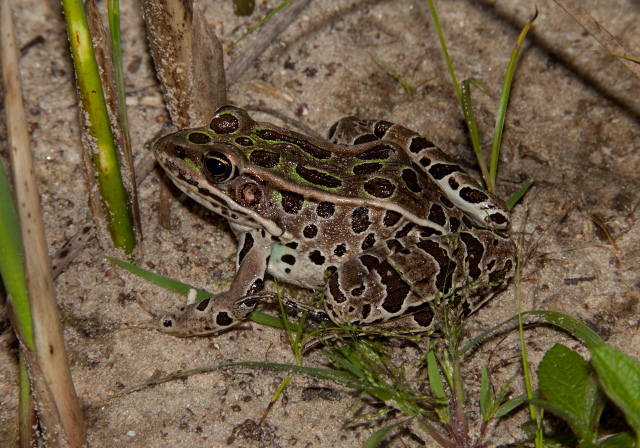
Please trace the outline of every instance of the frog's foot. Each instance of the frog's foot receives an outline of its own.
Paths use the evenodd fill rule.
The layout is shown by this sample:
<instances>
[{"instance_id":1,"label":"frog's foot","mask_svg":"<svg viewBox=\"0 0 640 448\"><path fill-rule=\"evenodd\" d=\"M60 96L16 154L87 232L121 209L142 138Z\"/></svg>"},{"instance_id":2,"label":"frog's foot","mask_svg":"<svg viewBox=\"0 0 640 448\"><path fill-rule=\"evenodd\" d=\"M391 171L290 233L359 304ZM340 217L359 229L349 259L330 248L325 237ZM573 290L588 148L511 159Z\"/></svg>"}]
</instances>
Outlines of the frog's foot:
<instances>
[{"instance_id":1,"label":"frog's foot","mask_svg":"<svg viewBox=\"0 0 640 448\"><path fill-rule=\"evenodd\" d=\"M272 299L272 294L268 293L243 296L239 299L234 299L226 293L222 293L195 303L189 303L176 312L168 312L147 308L141 305L152 317L151 326L160 331L179 337L184 337L213 334L226 330L243 322L250 314L260 301L268 301ZM193 298L188 297L187 301L190 302Z\"/></svg>"}]
</instances>

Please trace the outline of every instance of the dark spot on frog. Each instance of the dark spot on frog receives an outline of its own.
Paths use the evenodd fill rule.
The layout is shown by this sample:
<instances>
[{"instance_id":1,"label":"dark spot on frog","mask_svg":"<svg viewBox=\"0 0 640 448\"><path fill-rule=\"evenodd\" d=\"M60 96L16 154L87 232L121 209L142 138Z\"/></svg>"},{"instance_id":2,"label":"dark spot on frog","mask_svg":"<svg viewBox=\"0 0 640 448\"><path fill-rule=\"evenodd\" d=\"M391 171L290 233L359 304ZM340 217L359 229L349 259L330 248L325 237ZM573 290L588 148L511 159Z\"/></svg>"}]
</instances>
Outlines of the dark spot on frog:
<instances>
[{"instance_id":1,"label":"dark spot on frog","mask_svg":"<svg viewBox=\"0 0 640 448\"><path fill-rule=\"evenodd\" d=\"M356 233L361 233L367 230L371 223L369 219L369 209L365 207L357 207L352 213L352 230Z\"/></svg>"},{"instance_id":2,"label":"dark spot on frog","mask_svg":"<svg viewBox=\"0 0 640 448\"><path fill-rule=\"evenodd\" d=\"M253 236L249 233L248 232L245 236L244 243L242 248L238 254L238 263L241 263L242 261L253 246L254 242Z\"/></svg>"},{"instance_id":3,"label":"dark spot on frog","mask_svg":"<svg viewBox=\"0 0 640 448\"><path fill-rule=\"evenodd\" d=\"M303 179L310 183L328 188L336 188L342 186L342 181L338 178L333 176L313 169L308 168L298 164L296 168L296 173Z\"/></svg>"},{"instance_id":4,"label":"dark spot on frog","mask_svg":"<svg viewBox=\"0 0 640 448\"><path fill-rule=\"evenodd\" d=\"M330 266L329 266L324 270L331 274L335 273L337 271L337 267L332 265Z\"/></svg>"},{"instance_id":5,"label":"dark spot on frog","mask_svg":"<svg viewBox=\"0 0 640 448\"><path fill-rule=\"evenodd\" d=\"M425 138L421 136L417 136L412 139L410 144L409 149L412 153L416 154L423 150L423 149L435 147L435 144Z\"/></svg>"},{"instance_id":6,"label":"dark spot on frog","mask_svg":"<svg viewBox=\"0 0 640 448\"><path fill-rule=\"evenodd\" d=\"M335 122L331 127L328 134L328 140L332 140L337 129L339 122Z\"/></svg>"},{"instance_id":7,"label":"dark spot on frog","mask_svg":"<svg viewBox=\"0 0 640 448\"><path fill-rule=\"evenodd\" d=\"M416 323L423 328L427 328L433 322L434 312L430 308L426 308L414 314L413 313L413 318Z\"/></svg>"},{"instance_id":8,"label":"dark spot on frog","mask_svg":"<svg viewBox=\"0 0 640 448\"><path fill-rule=\"evenodd\" d=\"M459 185L457 181L452 177L451 177L448 179L448 183L451 189L455 191L456 190L459 188Z\"/></svg>"},{"instance_id":9,"label":"dark spot on frog","mask_svg":"<svg viewBox=\"0 0 640 448\"><path fill-rule=\"evenodd\" d=\"M186 149L179 145L174 145L173 148L174 153L177 158L182 160L183 159L186 157Z\"/></svg>"},{"instance_id":10,"label":"dark spot on frog","mask_svg":"<svg viewBox=\"0 0 640 448\"><path fill-rule=\"evenodd\" d=\"M341 256L346 252L346 244L342 243L342 244L337 245L335 249L334 248L334 253L335 255L340 257Z\"/></svg>"},{"instance_id":11,"label":"dark spot on frog","mask_svg":"<svg viewBox=\"0 0 640 448\"><path fill-rule=\"evenodd\" d=\"M296 258L292 255L290 254L286 254L281 257L281 261L292 266L296 263Z\"/></svg>"},{"instance_id":12,"label":"dark spot on frog","mask_svg":"<svg viewBox=\"0 0 640 448\"><path fill-rule=\"evenodd\" d=\"M267 168L273 168L279 164L280 158L280 154L273 152L262 150L254 150L250 156L250 161L255 164L262 167Z\"/></svg>"},{"instance_id":13,"label":"dark spot on frog","mask_svg":"<svg viewBox=\"0 0 640 448\"><path fill-rule=\"evenodd\" d=\"M246 295L249 295L257 293L257 292L261 291L264 285L264 281L260 278L257 278L252 284L246 292ZM243 303L247 306L251 306L250 301L246 301Z\"/></svg>"},{"instance_id":14,"label":"dark spot on frog","mask_svg":"<svg viewBox=\"0 0 640 448\"><path fill-rule=\"evenodd\" d=\"M210 302L210 298L208 298L201 301L196 305L195 309L202 312L203 311L205 311L208 306Z\"/></svg>"},{"instance_id":15,"label":"dark spot on frog","mask_svg":"<svg viewBox=\"0 0 640 448\"><path fill-rule=\"evenodd\" d=\"M375 162L373 163L365 163L357 165L353 167L353 173L356 175L365 175L374 173L378 171L382 168L382 164Z\"/></svg>"},{"instance_id":16,"label":"dark spot on frog","mask_svg":"<svg viewBox=\"0 0 640 448\"><path fill-rule=\"evenodd\" d=\"M500 213L494 213L489 216L490 221L498 225L503 225L507 223L507 219L506 216Z\"/></svg>"},{"instance_id":17,"label":"dark spot on frog","mask_svg":"<svg viewBox=\"0 0 640 448\"><path fill-rule=\"evenodd\" d=\"M233 132L237 130L239 126L239 121L235 116L227 113L215 116L210 123L209 128L218 134L228 134Z\"/></svg>"},{"instance_id":18,"label":"dark spot on frog","mask_svg":"<svg viewBox=\"0 0 640 448\"><path fill-rule=\"evenodd\" d=\"M369 249L374 246L376 241L375 236L373 233L369 233L363 241L361 247L362 250L365 251Z\"/></svg>"},{"instance_id":19,"label":"dark spot on frog","mask_svg":"<svg viewBox=\"0 0 640 448\"><path fill-rule=\"evenodd\" d=\"M297 214L301 209L304 202L303 196L297 193L292 192L284 190L280 190L280 194L282 195L282 206L286 213L293 214Z\"/></svg>"},{"instance_id":20,"label":"dark spot on frog","mask_svg":"<svg viewBox=\"0 0 640 448\"><path fill-rule=\"evenodd\" d=\"M223 327L231 325L234 321L229 315L227 312L222 311L217 314L216 319L216 324L219 326Z\"/></svg>"},{"instance_id":21,"label":"dark spot on frog","mask_svg":"<svg viewBox=\"0 0 640 448\"><path fill-rule=\"evenodd\" d=\"M335 207L333 203L327 202L322 202L317 206L316 211L317 215L324 218L328 218L332 217L335 211Z\"/></svg>"},{"instance_id":22,"label":"dark spot on frog","mask_svg":"<svg viewBox=\"0 0 640 448\"><path fill-rule=\"evenodd\" d=\"M166 328L170 328L173 327L173 320L169 319L164 319L162 323L162 326Z\"/></svg>"},{"instance_id":23,"label":"dark spot on frog","mask_svg":"<svg viewBox=\"0 0 640 448\"><path fill-rule=\"evenodd\" d=\"M420 164L424 167L428 167L431 163L431 161L430 159L426 157L422 157L420 160Z\"/></svg>"},{"instance_id":24,"label":"dark spot on frog","mask_svg":"<svg viewBox=\"0 0 640 448\"><path fill-rule=\"evenodd\" d=\"M475 280L479 278L483 271L479 268L480 262L484 253L484 248L481 242L469 232L460 232L460 238L464 243L467 250L467 254L465 258L468 265L468 272L470 277Z\"/></svg>"},{"instance_id":25,"label":"dark spot on frog","mask_svg":"<svg viewBox=\"0 0 640 448\"><path fill-rule=\"evenodd\" d=\"M407 223L404 227L395 234L395 238L399 238L398 239L406 237L411 230L415 227L415 223Z\"/></svg>"},{"instance_id":26,"label":"dark spot on frog","mask_svg":"<svg viewBox=\"0 0 640 448\"><path fill-rule=\"evenodd\" d=\"M329 281L329 291L332 296L334 301L338 303L342 303L347 300L340 288L339 283L339 273L334 273L331 277ZM334 308L330 303L326 303L325 306L328 311Z\"/></svg>"},{"instance_id":27,"label":"dark spot on frog","mask_svg":"<svg viewBox=\"0 0 640 448\"><path fill-rule=\"evenodd\" d=\"M368 143L373 141L377 141L379 139L373 134L363 134L354 140L353 144L355 145L359 144Z\"/></svg>"},{"instance_id":28,"label":"dark spot on frog","mask_svg":"<svg viewBox=\"0 0 640 448\"><path fill-rule=\"evenodd\" d=\"M235 139L235 142L240 145L246 147L253 146L254 142L249 138L248 137L240 136Z\"/></svg>"},{"instance_id":29,"label":"dark spot on frog","mask_svg":"<svg viewBox=\"0 0 640 448\"><path fill-rule=\"evenodd\" d=\"M390 227L395 225L400 220L401 216L402 215L394 211L388 210L385 214L383 221L383 223L385 227Z\"/></svg>"},{"instance_id":30,"label":"dark spot on frog","mask_svg":"<svg viewBox=\"0 0 640 448\"><path fill-rule=\"evenodd\" d=\"M446 223L446 217L443 208L437 204L433 204L430 209L430 212L428 218L431 221L443 227Z\"/></svg>"},{"instance_id":31,"label":"dark spot on frog","mask_svg":"<svg viewBox=\"0 0 640 448\"><path fill-rule=\"evenodd\" d=\"M461 224L460 220L454 217L451 217L449 220L450 231L454 233L457 232Z\"/></svg>"},{"instance_id":32,"label":"dark spot on frog","mask_svg":"<svg viewBox=\"0 0 640 448\"><path fill-rule=\"evenodd\" d=\"M325 257L323 256L322 255L320 251L316 250L314 250L314 251L310 253L309 258L314 264L318 265L322 265L325 261Z\"/></svg>"},{"instance_id":33,"label":"dark spot on frog","mask_svg":"<svg viewBox=\"0 0 640 448\"><path fill-rule=\"evenodd\" d=\"M442 195L440 197L440 201L445 207L450 208L454 208L455 206L446 196Z\"/></svg>"},{"instance_id":34,"label":"dark spot on frog","mask_svg":"<svg viewBox=\"0 0 640 448\"><path fill-rule=\"evenodd\" d=\"M192 132L187 136L187 140L192 143L197 144L206 144L211 142L211 138L207 134L200 132Z\"/></svg>"},{"instance_id":35,"label":"dark spot on frog","mask_svg":"<svg viewBox=\"0 0 640 448\"><path fill-rule=\"evenodd\" d=\"M398 240L394 239L386 240L386 244L389 250L391 250L394 254L400 251L405 247Z\"/></svg>"},{"instance_id":36,"label":"dark spot on frog","mask_svg":"<svg viewBox=\"0 0 640 448\"><path fill-rule=\"evenodd\" d=\"M379 264L379 265L376 269L380 277L380 281L386 286L386 296L381 305L383 309L390 313L396 313L401 310L407 296L411 290L407 284L402 278L400 274L386 260Z\"/></svg>"},{"instance_id":37,"label":"dark spot on frog","mask_svg":"<svg viewBox=\"0 0 640 448\"><path fill-rule=\"evenodd\" d=\"M380 263L380 262L376 257L366 254L364 254L359 257L360 261L366 269L370 272L377 267Z\"/></svg>"},{"instance_id":38,"label":"dark spot on frog","mask_svg":"<svg viewBox=\"0 0 640 448\"><path fill-rule=\"evenodd\" d=\"M395 190L395 186L388 179L382 178L374 178L364 183L364 187L365 191L375 197L380 198L386 198L391 197Z\"/></svg>"},{"instance_id":39,"label":"dark spot on frog","mask_svg":"<svg viewBox=\"0 0 640 448\"><path fill-rule=\"evenodd\" d=\"M355 297L357 297L361 296L365 289L365 286L363 285L359 286L361 287L354 288L350 291L351 295ZM366 306L365 304L364 306Z\"/></svg>"},{"instance_id":40,"label":"dark spot on frog","mask_svg":"<svg viewBox=\"0 0 640 448\"><path fill-rule=\"evenodd\" d=\"M290 242L286 244L284 245L292 249L297 249L298 245L298 242L292 241L294 242Z\"/></svg>"},{"instance_id":41,"label":"dark spot on frog","mask_svg":"<svg viewBox=\"0 0 640 448\"><path fill-rule=\"evenodd\" d=\"M317 234L318 230L316 226L314 224L310 224L304 228L303 233L304 237L308 238L309 239L314 238Z\"/></svg>"},{"instance_id":42,"label":"dark spot on frog","mask_svg":"<svg viewBox=\"0 0 640 448\"><path fill-rule=\"evenodd\" d=\"M396 151L395 147L385 144L379 144L360 153L356 155L356 158L363 160L382 160L390 158L390 153Z\"/></svg>"},{"instance_id":43,"label":"dark spot on frog","mask_svg":"<svg viewBox=\"0 0 640 448\"><path fill-rule=\"evenodd\" d=\"M361 315L362 319L366 319L369 315L371 311L371 305L367 303L362 306L362 311Z\"/></svg>"},{"instance_id":44,"label":"dark spot on frog","mask_svg":"<svg viewBox=\"0 0 640 448\"><path fill-rule=\"evenodd\" d=\"M444 294L448 293L452 287L453 278L452 273L455 271L456 265L449 255L446 250L442 248L439 244L434 241L430 241L421 241L416 245L423 251L431 256L435 260L439 267L435 283L437 290ZM431 276L429 275L420 281L427 282L431 281Z\"/></svg>"},{"instance_id":45,"label":"dark spot on frog","mask_svg":"<svg viewBox=\"0 0 640 448\"><path fill-rule=\"evenodd\" d=\"M374 132L375 136L379 139L382 139L388 131L393 125L394 124L387 121L381 120L375 124L374 128Z\"/></svg>"},{"instance_id":46,"label":"dark spot on frog","mask_svg":"<svg viewBox=\"0 0 640 448\"><path fill-rule=\"evenodd\" d=\"M469 187L465 187L460 190L459 195L462 199L472 204L475 204L483 202L487 200L488 196L484 193L476 189L474 189Z\"/></svg>"},{"instance_id":47,"label":"dark spot on frog","mask_svg":"<svg viewBox=\"0 0 640 448\"><path fill-rule=\"evenodd\" d=\"M416 172L411 169L405 169L402 173L402 178L407 186L411 191L415 193L419 193L422 191L422 187L420 186Z\"/></svg>"},{"instance_id":48,"label":"dark spot on frog","mask_svg":"<svg viewBox=\"0 0 640 448\"><path fill-rule=\"evenodd\" d=\"M449 175L455 172L463 172L462 168L458 165L452 164L437 163L429 168L429 172L435 180L440 180Z\"/></svg>"}]
</instances>

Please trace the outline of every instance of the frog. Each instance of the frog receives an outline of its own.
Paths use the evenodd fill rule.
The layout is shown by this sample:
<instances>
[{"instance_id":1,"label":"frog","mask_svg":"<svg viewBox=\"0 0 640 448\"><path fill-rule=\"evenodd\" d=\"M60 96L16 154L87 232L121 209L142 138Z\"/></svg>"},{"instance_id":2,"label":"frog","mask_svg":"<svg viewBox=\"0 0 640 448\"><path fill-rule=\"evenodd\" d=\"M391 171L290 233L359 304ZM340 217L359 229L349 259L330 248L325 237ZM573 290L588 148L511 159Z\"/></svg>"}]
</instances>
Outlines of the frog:
<instances>
[{"instance_id":1,"label":"frog","mask_svg":"<svg viewBox=\"0 0 640 448\"><path fill-rule=\"evenodd\" d=\"M361 120L353 117L343 118L330 128L328 140L309 136L271 124L254 121L246 110L233 106L222 106L206 126L182 130L162 137L152 145L157 161L178 188L206 208L226 219L238 241L235 276L228 290L196 303L192 297L179 311L153 311L154 323L160 331L182 337L216 334L244 322L259 303L274 297L265 291L265 283L271 276L281 282L324 293L324 309L317 312L337 325L382 326L424 332L435 328L434 305L462 297L467 310L477 309L514 274L515 242L505 233L511 220L504 201L481 187L472 176L431 141L416 132L384 120Z\"/></svg>"}]
</instances>

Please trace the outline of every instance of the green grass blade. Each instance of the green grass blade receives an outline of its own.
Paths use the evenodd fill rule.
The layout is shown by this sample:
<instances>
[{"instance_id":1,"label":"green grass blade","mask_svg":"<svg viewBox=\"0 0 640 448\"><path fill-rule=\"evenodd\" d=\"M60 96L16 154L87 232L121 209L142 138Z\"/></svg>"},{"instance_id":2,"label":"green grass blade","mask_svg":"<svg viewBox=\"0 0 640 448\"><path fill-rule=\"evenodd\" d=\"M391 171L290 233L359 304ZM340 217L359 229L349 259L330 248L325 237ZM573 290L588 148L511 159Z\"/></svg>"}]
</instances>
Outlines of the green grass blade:
<instances>
[{"instance_id":1,"label":"green grass blade","mask_svg":"<svg viewBox=\"0 0 640 448\"><path fill-rule=\"evenodd\" d=\"M401 84L405 90L408 96L408 100L411 101L413 100L413 93L411 88L405 78L388 65L374 54L371 54L371 56L377 64L378 64L383 68Z\"/></svg>"},{"instance_id":2,"label":"green grass blade","mask_svg":"<svg viewBox=\"0 0 640 448\"><path fill-rule=\"evenodd\" d=\"M230 50L242 40L250 34L268 20L285 7L290 4L294 0L284 0L279 6L272 10L269 14L259 21L239 38L229 49Z\"/></svg>"},{"instance_id":3,"label":"green grass blade","mask_svg":"<svg viewBox=\"0 0 640 448\"><path fill-rule=\"evenodd\" d=\"M407 422L414 417L409 417L393 424L385 426L377 431L372 435L368 438L362 446L364 448L377 448L383 441L389 431Z\"/></svg>"},{"instance_id":4,"label":"green grass blade","mask_svg":"<svg viewBox=\"0 0 640 448\"><path fill-rule=\"evenodd\" d=\"M214 295L206 290L197 288L181 282L149 271L127 262L108 256L106 256L107 259L126 270L142 278L168 290L182 295L186 297L190 289L194 289L197 293L196 300L201 301ZM255 310L249 315L249 320L258 323L284 329L285 325L282 319ZM298 326L289 322L291 330L297 330Z\"/></svg>"},{"instance_id":5,"label":"green grass blade","mask_svg":"<svg viewBox=\"0 0 640 448\"><path fill-rule=\"evenodd\" d=\"M3 166L0 162L0 221L3 225L0 225L0 274L6 290L12 297L14 309L26 341L30 349L34 351L33 333L30 308L26 284L22 254L21 235L18 217L12 197L10 187Z\"/></svg>"},{"instance_id":6,"label":"green grass blade","mask_svg":"<svg viewBox=\"0 0 640 448\"><path fill-rule=\"evenodd\" d=\"M437 398L442 399L446 398L446 394L442 380L440 376L438 365L435 355L433 350L428 353L427 358L427 367L429 383L432 390L434 394Z\"/></svg>"},{"instance_id":7,"label":"green grass blade","mask_svg":"<svg viewBox=\"0 0 640 448\"><path fill-rule=\"evenodd\" d=\"M93 162L97 175L98 184L110 235L115 247L121 248L128 254L132 253L136 244L133 222L118 160L117 151L111 128L101 81L83 4L81 0L62 0L63 7L76 74L76 78L83 108L87 118L89 136L95 143L97 150L92 155Z\"/></svg>"},{"instance_id":8,"label":"green grass blade","mask_svg":"<svg viewBox=\"0 0 640 448\"><path fill-rule=\"evenodd\" d=\"M488 421L491 417L494 399L493 394L492 386L490 377L487 370L486 366L483 365L481 372L480 400L480 408L482 417L484 422Z\"/></svg>"},{"instance_id":9,"label":"green grass blade","mask_svg":"<svg viewBox=\"0 0 640 448\"><path fill-rule=\"evenodd\" d=\"M511 210L526 193L532 185L533 185L534 181L529 181L524 185L506 201L506 205L508 210Z\"/></svg>"},{"instance_id":10,"label":"green grass blade","mask_svg":"<svg viewBox=\"0 0 640 448\"><path fill-rule=\"evenodd\" d=\"M186 296L191 289L195 289L197 293L196 301L200 301L212 296L213 294L201 289L195 288L187 284L181 282L152 272L139 267L127 262L119 260L110 256L106 256L107 259L130 272L155 284L173 292Z\"/></svg>"},{"instance_id":11,"label":"green grass blade","mask_svg":"<svg viewBox=\"0 0 640 448\"><path fill-rule=\"evenodd\" d=\"M433 19L438 36L442 49L446 62L448 68L452 79L457 97L462 105L462 97L459 85L457 81L453 65L448 52L442 31L440 26L439 21L435 8L433 4L433 0L428 0L428 3L431 15Z\"/></svg>"},{"instance_id":12,"label":"green grass blade","mask_svg":"<svg viewBox=\"0 0 640 448\"><path fill-rule=\"evenodd\" d=\"M538 13L536 8L534 17L527 23L521 32L517 41L516 46L512 53L507 70L500 99L497 116L494 134L489 172L491 185L495 185L496 183L500 149L506 114L509 98L512 82L517 64L524 40L533 23L537 17Z\"/></svg>"},{"instance_id":13,"label":"green grass blade","mask_svg":"<svg viewBox=\"0 0 640 448\"><path fill-rule=\"evenodd\" d=\"M475 118L472 106L470 88L470 80L463 80L461 84L461 105L467 126L469 131L472 144L484 181L490 191L493 191L494 186L490 184L490 177L482 152Z\"/></svg>"}]
</instances>

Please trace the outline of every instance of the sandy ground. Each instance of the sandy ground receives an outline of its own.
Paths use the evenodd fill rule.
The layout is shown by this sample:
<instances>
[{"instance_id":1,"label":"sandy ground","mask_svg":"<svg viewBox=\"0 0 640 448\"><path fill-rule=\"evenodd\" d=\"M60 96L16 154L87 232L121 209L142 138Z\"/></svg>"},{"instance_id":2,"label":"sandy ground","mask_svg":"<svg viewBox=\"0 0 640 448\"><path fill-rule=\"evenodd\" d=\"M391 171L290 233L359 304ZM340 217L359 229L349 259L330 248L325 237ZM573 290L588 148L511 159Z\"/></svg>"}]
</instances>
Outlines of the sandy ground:
<instances>
[{"instance_id":1,"label":"sandy ground","mask_svg":"<svg viewBox=\"0 0 640 448\"><path fill-rule=\"evenodd\" d=\"M528 259L523 269L522 308L560 310L584 321L615 347L640 358L638 257L640 242L636 213L640 192L640 157L635 145L640 135L639 81L611 57L596 52L601 47L550 0L536 2L540 14L528 39L514 85L506 124L498 191L507 198L529 179L535 179L535 186L513 213L512 235L523 240ZM231 368L167 383L107 401L113 392L180 370L240 360L294 362L283 332L258 325L208 338L179 339L150 330L130 328L148 319L130 293L140 291L155 308L174 309L184 301L132 276L102 258L108 252L94 239L56 282L74 380L85 413L92 447L290 447L360 446L379 424L347 424L345 414L356 394L331 382L296 375L259 432L254 430L283 374L246 368ZM472 170L475 165L460 111L425 2L404 0L316 0L230 89L229 100L236 105L264 105L303 121L322 134L339 118L349 115L394 121L423 133ZM52 255L90 214L80 146L77 99L60 4L29 0L15 8L19 47L42 36L22 57L23 88L48 239ZM157 213L159 170L153 171L140 188L145 268L218 292L233 275L232 257L237 245L225 222L174 193L172 231L159 227ZM532 2L516 0L436 1L459 79L475 77L489 89L492 98L473 92L484 147L489 147L502 79L520 28L533 15ZM138 1L123 3L124 64L132 139L137 159L150 148L147 143L169 122L148 52ZM17 344L0 307L0 446L16 446L17 386ZM495 373L497 385L513 376L514 396L522 390L516 338L511 334L484 344L464 362L470 392L476 391L480 366L487 363ZM630 49L638 49L640 5L637 0L585 1L581 3ZM201 4L226 49L276 2L259 0L252 18L233 17L231 2ZM466 323L470 337L515 313L514 288L496 298ZM578 349L581 345L564 332L537 328L526 332L533 365L557 341ZM526 437L518 427L527 417L522 411L497 424L490 439L499 444L512 444ZM434 445L416 426L397 431L387 447ZM418 87L412 102L396 81L372 60L371 54L380 58ZM619 249L615 250L591 217L596 214L603 218ZM418 355L414 348L395 348L399 361L414 363ZM6 130L0 130L0 156L7 163ZM315 351L304 360L309 365L323 365L325 358ZM227 62L253 43L249 38L228 56ZM310 387L330 387L329 393L315 393ZM468 411L477 413L474 394ZM361 414L374 409L362 404Z\"/></svg>"}]
</instances>

